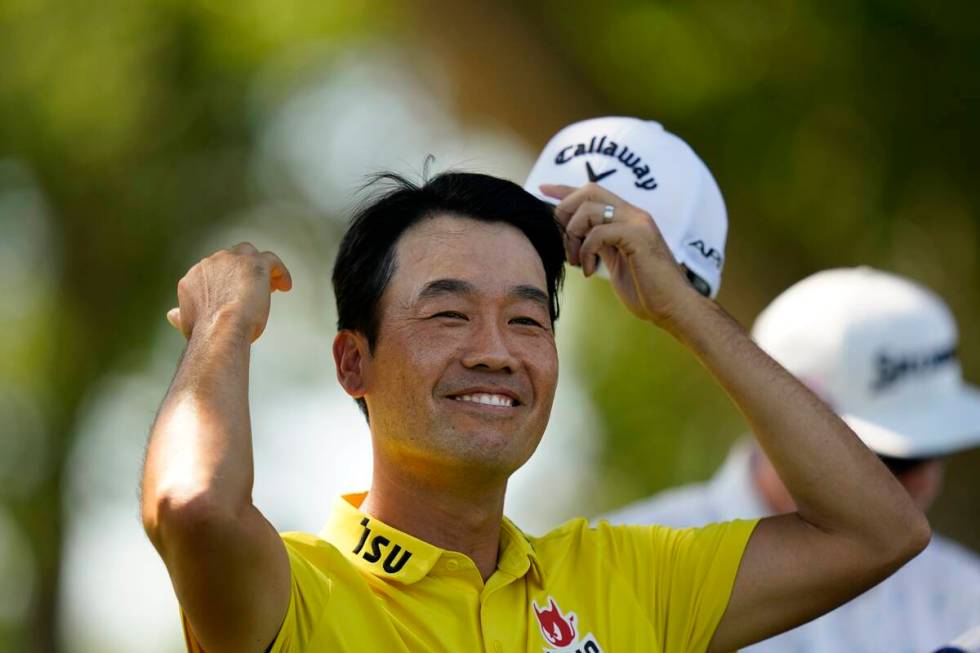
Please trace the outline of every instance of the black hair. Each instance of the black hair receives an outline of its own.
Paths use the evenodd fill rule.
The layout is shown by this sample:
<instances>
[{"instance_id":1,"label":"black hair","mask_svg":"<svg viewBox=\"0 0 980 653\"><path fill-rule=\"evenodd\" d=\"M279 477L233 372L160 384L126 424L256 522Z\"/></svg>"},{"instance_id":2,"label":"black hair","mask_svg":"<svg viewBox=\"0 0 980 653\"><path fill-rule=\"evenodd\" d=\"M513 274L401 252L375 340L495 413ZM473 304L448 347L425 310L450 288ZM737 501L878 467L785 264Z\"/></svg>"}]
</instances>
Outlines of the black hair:
<instances>
[{"instance_id":1,"label":"black hair","mask_svg":"<svg viewBox=\"0 0 980 653\"><path fill-rule=\"evenodd\" d=\"M526 236L540 257L545 271L550 316L553 326L559 315L559 292L563 283L565 256L562 227L553 214L553 207L535 197L513 182L479 173L446 172L417 184L394 172L382 172L373 176L365 188L381 186L384 190L355 211L340 245L333 271L332 280L337 306L338 330L358 331L365 336L370 348L375 347L380 327L380 300L397 267L396 245L401 236L412 226L424 220L442 215L488 222L502 222L514 226ZM368 407L362 398L358 403L366 416Z\"/></svg>"}]
</instances>

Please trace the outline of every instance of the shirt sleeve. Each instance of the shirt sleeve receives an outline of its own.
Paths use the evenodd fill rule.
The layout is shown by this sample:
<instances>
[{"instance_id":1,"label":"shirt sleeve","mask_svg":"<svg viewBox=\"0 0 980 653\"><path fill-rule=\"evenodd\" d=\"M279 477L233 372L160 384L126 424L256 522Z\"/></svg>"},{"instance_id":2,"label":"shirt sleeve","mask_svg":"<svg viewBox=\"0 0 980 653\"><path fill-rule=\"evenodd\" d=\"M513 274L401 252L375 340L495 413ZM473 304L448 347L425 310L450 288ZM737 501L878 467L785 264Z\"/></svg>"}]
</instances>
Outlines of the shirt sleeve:
<instances>
[{"instance_id":1,"label":"shirt sleeve","mask_svg":"<svg viewBox=\"0 0 980 653\"><path fill-rule=\"evenodd\" d=\"M282 536L289 559L291 574L291 588L288 608L277 636L268 649L266 653L296 653L306 650L321 617L325 614L331 588L331 581L308 557L316 552L315 540L310 535L287 533ZM181 615L186 646L188 653L206 653L192 632L185 613L181 610Z\"/></svg>"},{"instance_id":2,"label":"shirt sleeve","mask_svg":"<svg viewBox=\"0 0 980 653\"><path fill-rule=\"evenodd\" d=\"M315 548L313 536L285 534L283 538L289 558L291 573L291 588L289 605L278 635L270 647L268 653L294 653L306 650L320 620L326 612L332 583L330 578L304 554L311 545Z\"/></svg>"},{"instance_id":3,"label":"shirt sleeve","mask_svg":"<svg viewBox=\"0 0 980 653\"><path fill-rule=\"evenodd\" d=\"M664 653L699 653L705 651L727 607L744 550L758 520L736 520L697 528L675 529L662 526L612 526L600 522L596 531L612 550L610 561L617 574L633 587L637 598L646 607Z\"/></svg>"}]
</instances>

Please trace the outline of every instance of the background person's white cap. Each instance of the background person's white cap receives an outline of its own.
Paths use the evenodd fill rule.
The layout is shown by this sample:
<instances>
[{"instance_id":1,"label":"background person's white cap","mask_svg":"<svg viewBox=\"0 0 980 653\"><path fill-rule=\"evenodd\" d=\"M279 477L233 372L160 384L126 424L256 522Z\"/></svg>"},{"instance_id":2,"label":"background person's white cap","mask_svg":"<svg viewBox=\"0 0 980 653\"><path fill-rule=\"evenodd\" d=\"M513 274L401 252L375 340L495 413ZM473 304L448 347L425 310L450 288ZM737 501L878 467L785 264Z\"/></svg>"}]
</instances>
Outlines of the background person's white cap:
<instances>
[{"instance_id":1,"label":"background person's white cap","mask_svg":"<svg viewBox=\"0 0 980 653\"><path fill-rule=\"evenodd\" d=\"M752 336L763 349L824 399L874 452L896 458L928 458L980 445L980 390L964 384L956 354L958 335L954 319L944 302L930 290L900 277L865 267L822 271L795 284L776 298L756 319Z\"/></svg>"},{"instance_id":2,"label":"background person's white cap","mask_svg":"<svg viewBox=\"0 0 980 653\"><path fill-rule=\"evenodd\" d=\"M626 201L647 211L654 219L676 259L698 278L691 281L703 293L715 298L720 285L727 231L727 215L721 192L705 164L683 140L668 132L657 122L628 117L605 117L586 120L565 127L548 142L525 181L525 190L554 205L557 201L543 195L538 187L542 184L558 184L578 186L594 181Z\"/></svg>"}]
</instances>

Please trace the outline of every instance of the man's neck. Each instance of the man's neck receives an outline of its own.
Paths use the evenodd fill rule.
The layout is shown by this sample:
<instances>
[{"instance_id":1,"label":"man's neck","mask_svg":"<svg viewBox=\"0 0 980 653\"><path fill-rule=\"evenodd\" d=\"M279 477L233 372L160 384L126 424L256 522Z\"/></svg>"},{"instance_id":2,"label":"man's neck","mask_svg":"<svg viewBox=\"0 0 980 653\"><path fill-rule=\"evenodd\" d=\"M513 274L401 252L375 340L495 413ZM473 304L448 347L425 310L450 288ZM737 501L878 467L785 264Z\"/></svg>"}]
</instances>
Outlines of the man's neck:
<instances>
[{"instance_id":1,"label":"man's neck","mask_svg":"<svg viewBox=\"0 0 980 653\"><path fill-rule=\"evenodd\" d=\"M361 506L363 512L390 526L440 548L461 553L471 558L485 582L496 569L506 484L476 489L469 487L463 488L426 484L401 474L381 471L376 464L370 491Z\"/></svg>"}]
</instances>

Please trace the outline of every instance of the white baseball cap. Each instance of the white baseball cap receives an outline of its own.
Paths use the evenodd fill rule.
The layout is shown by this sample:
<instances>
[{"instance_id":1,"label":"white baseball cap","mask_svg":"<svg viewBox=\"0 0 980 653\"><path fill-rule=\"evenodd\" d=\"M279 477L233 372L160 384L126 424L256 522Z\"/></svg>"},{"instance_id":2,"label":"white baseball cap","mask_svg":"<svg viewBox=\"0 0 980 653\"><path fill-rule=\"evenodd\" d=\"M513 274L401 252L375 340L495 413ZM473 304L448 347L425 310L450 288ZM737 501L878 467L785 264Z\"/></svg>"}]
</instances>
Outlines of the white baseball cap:
<instances>
[{"instance_id":1,"label":"white baseball cap","mask_svg":"<svg viewBox=\"0 0 980 653\"><path fill-rule=\"evenodd\" d=\"M705 164L683 140L665 130L659 123L630 117L601 117L578 122L564 128L553 137L543 150L525 182L525 190L554 205L557 201L541 194L540 184L563 184L577 187L593 181L630 203L643 209L652 216L676 259L688 269L693 284L704 294L715 298L720 285L727 231L727 214L721 192Z\"/></svg>"},{"instance_id":2,"label":"white baseball cap","mask_svg":"<svg viewBox=\"0 0 980 653\"><path fill-rule=\"evenodd\" d=\"M906 459L938 456L980 444L980 390L964 383L956 354L958 331L950 310L935 293L906 279L866 267L822 271L795 284L776 298L757 318L752 335L763 349L825 400L873 451L883 455Z\"/></svg>"}]
</instances>

